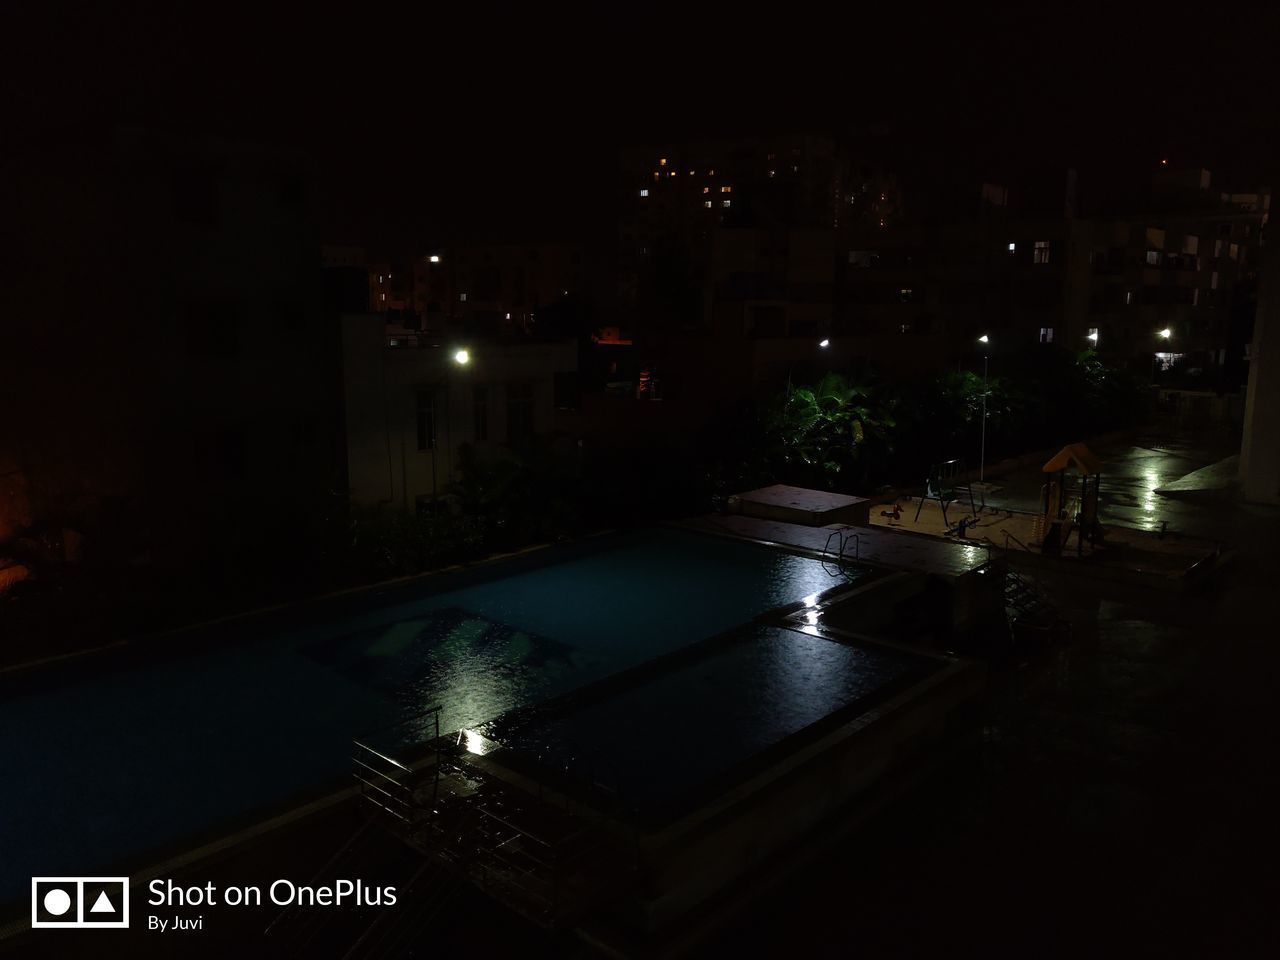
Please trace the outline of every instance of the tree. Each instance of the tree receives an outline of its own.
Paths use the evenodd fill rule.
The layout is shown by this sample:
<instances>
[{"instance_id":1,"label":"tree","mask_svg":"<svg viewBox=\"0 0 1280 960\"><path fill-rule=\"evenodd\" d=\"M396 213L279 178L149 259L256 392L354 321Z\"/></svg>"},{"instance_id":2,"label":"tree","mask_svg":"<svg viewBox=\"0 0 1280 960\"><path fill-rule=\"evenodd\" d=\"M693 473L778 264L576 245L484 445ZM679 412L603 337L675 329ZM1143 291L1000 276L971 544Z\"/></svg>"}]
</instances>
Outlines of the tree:
<instances>
[{"instance_id":1,"label":"tree","mask_svg":"<svg viewBox=\"0 0 1280 960\"><path fill-rule=\"evenodd\" d=\"M889 440L894 424L888 405L869 387L853 383L841 375L832 373L824 376L816 385L795 387L780 395L765 419L768 453L778 475L788 481L827 489L848 488L882 471L890 448ZM875 469L867 461L867 454L873 451L882 455Z\"/></svg>"}]
</instances>

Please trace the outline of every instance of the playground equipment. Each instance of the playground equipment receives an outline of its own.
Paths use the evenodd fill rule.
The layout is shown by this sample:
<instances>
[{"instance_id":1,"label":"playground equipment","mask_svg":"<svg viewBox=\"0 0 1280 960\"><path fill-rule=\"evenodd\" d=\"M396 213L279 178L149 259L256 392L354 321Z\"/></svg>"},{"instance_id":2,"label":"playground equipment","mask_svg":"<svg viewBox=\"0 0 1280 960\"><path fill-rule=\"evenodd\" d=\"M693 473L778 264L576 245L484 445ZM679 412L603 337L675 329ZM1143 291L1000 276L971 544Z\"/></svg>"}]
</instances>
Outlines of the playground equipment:
<instances>
[{"instance_id":1,"label":"playground equipment","mask_svg":"<svg viewBox=\"0 0 1280 960\"><path fill-rule=\"evenodd\" d=\"M945 526L950 527L950 522L947 516L947 505L960 499L960 492L967 493L971 514L975 519L978 514L967 470L962 460L954 459L931 465L925 491L918 501L915 521L918 522L924 500L932 498L937 499L941 509Z\"/></svg>"},{"instance_id":2,"label":"playground equipment","mask_svg":"<svg viewBox=\"0 0 1280 960\"><path fill-rule=\"evenodd\" d=\"M1076 533L1078 555L1083 554L1084 542L1096 544L1102 540L1103 532L1098 516L1098 501L1101 461L1082 443L1072 443L1064 447L1041 468L1047 479L1042 488L1043 522L1037 523L1037 533L1040 537L1042 554L1058 556L1067 545L1072 533Z\"/></svg>"}]
</instances>

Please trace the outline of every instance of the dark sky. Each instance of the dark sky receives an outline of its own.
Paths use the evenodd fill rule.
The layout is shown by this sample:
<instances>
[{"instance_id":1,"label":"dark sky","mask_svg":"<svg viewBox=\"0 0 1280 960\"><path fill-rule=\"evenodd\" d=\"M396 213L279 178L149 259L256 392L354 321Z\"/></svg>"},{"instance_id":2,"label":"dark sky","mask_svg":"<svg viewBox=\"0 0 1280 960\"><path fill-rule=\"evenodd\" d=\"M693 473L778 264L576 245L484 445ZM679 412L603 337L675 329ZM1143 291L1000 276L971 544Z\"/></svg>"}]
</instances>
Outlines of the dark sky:
<instances>
[{"instance_id":1,"label":"dark sky","mask_svg":"<svg viewBox=\"0 0 1280 960\"><path fill-rule=\"evenodd\" d=\"M893 151L919 170L1032 170L1141 171L1165 154L1177 165L1207 165L1219 186L1245 188L1277 170L1275 16L1217 6L1143 6L1124 16L1105 6L1020 5L998 14L974 4L942 18L902 5L904 16L869 16L857 4L838 16L826 5L729 6L692 12L689 5L506 6L468 3L461 14L434 3L402 10L353 4L338 18L323 4L284 14L219 7L200 16L163 7L104 10L105 5L9 10L5 76L9 139L109 120L141 121L303 146L315 157L321 174L326 239L395 247L457 234L580 234L608 228L617 144L685 135L783 129L888 127Z\"/></svg>"}]
</instances>

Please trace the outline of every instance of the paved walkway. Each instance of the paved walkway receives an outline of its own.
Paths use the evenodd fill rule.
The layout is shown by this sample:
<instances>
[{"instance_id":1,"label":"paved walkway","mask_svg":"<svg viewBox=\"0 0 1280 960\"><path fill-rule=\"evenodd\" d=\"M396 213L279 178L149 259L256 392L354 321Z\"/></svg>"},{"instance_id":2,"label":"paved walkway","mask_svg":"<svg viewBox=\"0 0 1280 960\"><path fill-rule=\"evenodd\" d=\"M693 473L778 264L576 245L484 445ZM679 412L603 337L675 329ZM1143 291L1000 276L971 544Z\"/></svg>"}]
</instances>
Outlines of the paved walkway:
<instances>
[{"instance_id":1,"label":"paved walkway","mask_svg":"<svg viewBox=\"0 0 1280 960\"><path fill-rule=\"evenodd\" d=\"M1223 511L1195 502L1160 496L1157 490L1236 451L1227 443L1215 447L1204 443L1171 442L1165 439L1140 437L1130 442L1101 445L1092 451L1103 461L1099 516L1104 525L1115 524L1155 531L1166 525L1168 530L1211 539L1229 539L1232 531L1223 528L1234 523ZM985 498L988 505L1007 510L1037 512L1040 508L1043 476L1037 464L991 478L1001 488Z\"/></svg>"},{"instance_id":2,"label":"paved walkway","mask_svg":"<svg viewBox=\"0 0 1280 960\"><path fill-rule=\"evenodd\" d=\"M966 504L949 504L946 523L936 500L925 500L916 520L917 500L902 501L901 519L896 520L882 516L883 507L872 510L871 525L918 535L958 538L951 532L962 517L969 521L966 537L976 543L989 541L1001 549L1039 553L1041 534L1037 529L1038 514L999 510L989 506L974 518ZM1216 553L1219 542L1175 533L1162 537L1152 530L1105 522L1107 558L1105 565L1147 570L1175 576L1180 575L1200 561ZM1061 556L1064 561L1072 561L1078 556L1078 543L1074 532ZM1083 556L1090 559L1098 552L1093 545L1085 542ZM1124 547L1125 555L1114 555L1114 549Z\"/></svg>"},{"instance_id":3,"label":"paved walkway","mask_svg":"<svg viewBox=\"0 0 1280 960\"><path fill-rule=\"evenodd\" d=\"M876 529L858 527L857 558L875 565L951 578L963 577L985 563L988 558L987 550L979 544L953 543ZM819 552L824 550L833 531L842 527L811 527L734 515L709 515L684 523L691 528L777 543ZM851 542L846 549L847 554L855 548Z\"/></svg>"}]
</instances>

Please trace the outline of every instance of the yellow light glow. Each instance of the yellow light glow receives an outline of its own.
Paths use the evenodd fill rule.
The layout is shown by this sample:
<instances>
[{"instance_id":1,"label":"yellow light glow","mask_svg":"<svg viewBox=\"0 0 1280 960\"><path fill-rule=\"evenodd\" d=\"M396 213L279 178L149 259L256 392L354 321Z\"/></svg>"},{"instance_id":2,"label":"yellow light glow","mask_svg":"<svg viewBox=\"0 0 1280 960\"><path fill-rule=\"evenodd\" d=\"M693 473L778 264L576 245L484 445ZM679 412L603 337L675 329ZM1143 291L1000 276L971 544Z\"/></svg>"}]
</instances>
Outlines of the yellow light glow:
<instances>
[{"instance_id":1,"label":"yellow light glow","mask_svg":"<svg viewBox=\"0 0 1280 960\"><path fill-rule=\"evenodd\" d=\"M470 355L468 349L459 349L454 353L453 358L456 363L460 365L465 365L469 363L470 359Z\"/></svg>"}]
</instances>

